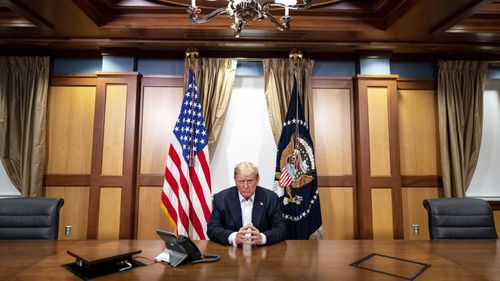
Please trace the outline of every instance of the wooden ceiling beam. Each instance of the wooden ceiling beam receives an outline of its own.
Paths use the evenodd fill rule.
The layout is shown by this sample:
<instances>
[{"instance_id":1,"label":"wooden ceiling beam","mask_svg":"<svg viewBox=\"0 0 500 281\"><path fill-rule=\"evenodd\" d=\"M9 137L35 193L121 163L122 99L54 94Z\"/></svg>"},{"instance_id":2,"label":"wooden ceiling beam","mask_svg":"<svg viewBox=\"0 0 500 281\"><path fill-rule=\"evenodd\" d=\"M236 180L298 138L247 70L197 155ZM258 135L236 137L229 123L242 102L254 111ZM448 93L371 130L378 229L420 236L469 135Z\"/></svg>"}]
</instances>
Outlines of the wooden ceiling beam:
<instances>
[{"instance_id":1,"label":"wooden ceiling beam","mask_svg":"<svg viewBox=\"0 0 500 281\"><path fill-rule=\"evenodd\" d=\"M389 11L385 17L384 24L384 30L386 30L389 28L403 16L419 1L417 0L408 0L404 1L399 1L399 3L398 4L394 4L393 8L390 12Z\"/></svg>"},{"instance_id":2,"label":"wooden ceiling beam","mask_svg":"<svg viewBox=\"0 0 500 281\"><path fill-rule=\"evenodd\" d=\"M116 15L115 9L109 5L108 1L102 0L73 0L74 3L94 22L97 26L101 26L107 23L113 19Z\"/></svg>"},{"instance_id":3,"label":"wooden ceiling beam","mask_svg":"<svg viewBox=\"0 0 500 281\"><path fill-rule=\"evenodd\" d=\"M225 29L230 30L230 26L234 21L228 17L221 16L203 24L195 24L191 23L187 15L181 14L170 15L170 14L123 14L117 16L112 20L100 27L106 29L125 29L174 30L183 30L196 29L200 30L213 29ZM366 18L362 21L356 18L346 17L324 17L302 16L294 16L289 30L296 31L316 31L320 30L329 31L351 31L365 32L382 31L383 20ZM253 21L249 26L245 26L242 30L251 29L258 29L277 30L269 20Z\"/></svg>"},{"instance_id":4,"label":"wooden ceiling beam","mask_svg":"<svg viewBox=\"0 0 500 281\"><path fill-rule=\"evenodd\" d=\"M28 4L23 1L19 0L0 0L0 6L6 7L17 14L25 19L30 22L37 27L43 30L52 30L53 26L52 22L51 22Z\"/></svg>"},{"instance_id":5,"label":"wooden ceiling beam","mask_svg":"<svg viewBox=\"0 0 500 281\"><path fill-rule=\"evenodd\" d=\"M437 24L430 28L429 34L434 35L442 33L474 14L478 12L480 9L489 4L494 0L472 0L464 6Z\"/></svg>"},{"instance_id":6,"label":"wooden ceiling beam","mask_svg":"<svg viewBox=\"0 0 500 281\"><path fill-rule=\"evenodd\" d=\"M428 53L434 50L465 52L468 50L479 50L486 47L500 53L500 42L492 43L470 42L422 42L400 41L331 41L323 40L297 41L293 39L285 39L265 41L258 39L253 39L235 40L231 38L224 38L214 37L210 38L186 39L177 38L167 39L120 39L92 38L79 39L69 38L19 38L13 37L0 41L1 43L18 44L28 46L33 43L33 47L44 48L40 46L46 45L49 48L55 46L66 49L77 48L87 48L90 46L95 46L95 48L134 48L134 46L141 46L138 50L171 49L185 49L186 47L197 46L198 50L206 49L217 50L224 46L224 50L239 50L243 49L254 50L260 50L262 49L278 51L283 49L298 48L306 52L312 49L319 50L328 49L332 52L344 52L348 49L350 53L359 50L395 50L408 50L415 53L424 52Z\"/></svg>"},{"instance_id":7,"label":"wooden ceiling beam","mask_svg":"<svg viewBox=\"0 0 500 281\"><path fill-rule=\"evenodd\" d=\"M447 32L460 33L490 33L490 35L484 35L492 37L491 33L500 33L500 13L494 14L480 14L472 16L464 20L450 28ZM498 34L494 36L498 37Z\"/></svg>"},{"instance_id":8,"label":"wooden ceiling beam","mask_svg":"<svg viewBox=\"0 0 500 281\"><path fill-rule=\"evenodd\" d=\"M2 8L1 10L0 8L0 28L5 29L3 28L24 27L36 27L35 25L17 13L12 11L11 10L6 8Z\"/></svg>"}]
</instances>

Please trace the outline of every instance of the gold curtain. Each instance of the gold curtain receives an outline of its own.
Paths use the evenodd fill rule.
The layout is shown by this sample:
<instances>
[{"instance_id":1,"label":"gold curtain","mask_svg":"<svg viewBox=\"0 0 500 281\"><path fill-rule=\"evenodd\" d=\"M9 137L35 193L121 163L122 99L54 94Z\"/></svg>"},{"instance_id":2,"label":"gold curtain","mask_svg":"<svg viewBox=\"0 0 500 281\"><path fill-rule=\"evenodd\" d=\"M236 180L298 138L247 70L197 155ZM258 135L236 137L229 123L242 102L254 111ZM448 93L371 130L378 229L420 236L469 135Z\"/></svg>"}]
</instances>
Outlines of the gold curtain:
<instances>
[{"instance_id":1,"label":"gold curtain","mask_svg":"<svg viewBox=\"0 0 500 281\"><path fill-rule=\"evenodd\" d=\"M228 106L235 79L236 72L237 60L229 58L198 58L194 59L186 59L185 64L185 83L187 83L188 72L190 67L192 68L196 78L203 111L203 115L208 132L210 160L213 157L219 140Z\"/></svg>"},{"instance_id":2,"label":"gold curtain","mask_svg":"<svg viewBox=\"0 0 500 281\"><path fill-rule=\"evenodd\" d=\"M49 57L0 57L0 155L8 175L13 183L23 196L42 196L43 177L46 163L46 115L49 73Z\"/></svg>"},{"instance_id":3,"label":"gold curtain","mask_svg":"<svg viewBox=\"0 0 500 281\"><path fill-rule=\"evenodd\" d=\"M444 192L445 197L464 197L470 183L478 161L482 131L483 107L483 94L487 71L487 63L478 61L441 61L437 64L439 68L438 77L438 107L440 142L442 173Z\"/></svg>"},{"instance_id":4,"label":"gold curtain","mask_svg":"<svg viewBox=\"0 0 500 281\"><path fill-rule=\"evenodd\" d=\"M282 128L283 121L286 115L293 85L295 76L299 96L303 105L305 117L308 124L312 139L314 135L314 128L312 102L312 84L311 80L314 61L306 58L295 60L281 58L263 59L265 94L272 131L276 143L278 143Z\"/></svg>"}]
</instances>

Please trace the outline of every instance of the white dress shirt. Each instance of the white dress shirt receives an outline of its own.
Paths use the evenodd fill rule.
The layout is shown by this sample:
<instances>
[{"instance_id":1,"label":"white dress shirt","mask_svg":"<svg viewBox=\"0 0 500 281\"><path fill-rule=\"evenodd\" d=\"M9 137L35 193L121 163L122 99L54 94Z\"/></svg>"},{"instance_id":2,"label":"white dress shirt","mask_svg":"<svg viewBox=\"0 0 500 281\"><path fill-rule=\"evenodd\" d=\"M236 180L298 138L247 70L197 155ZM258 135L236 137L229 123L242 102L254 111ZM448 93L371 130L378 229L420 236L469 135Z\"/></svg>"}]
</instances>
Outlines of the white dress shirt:
<instances>
[{"instance_id":1,"label":"white dress shirt","mask_svg":"<svg viewBox=\"0 0 500 281\"><path fill-rule=\"evenodd\" d=\"M255 196L255 192L247 201L238 191L238 194L240 202L242 218L242 225L245 226L252 223L252 215L253 205ZM228 238L228 242L234 246L237 247L236 240L236 236L238 232L232 232ZM265 244L267 240L266 236L262 233L260 233L262 239L261 240L261 245Z\"/></svg>"}]
</instances>

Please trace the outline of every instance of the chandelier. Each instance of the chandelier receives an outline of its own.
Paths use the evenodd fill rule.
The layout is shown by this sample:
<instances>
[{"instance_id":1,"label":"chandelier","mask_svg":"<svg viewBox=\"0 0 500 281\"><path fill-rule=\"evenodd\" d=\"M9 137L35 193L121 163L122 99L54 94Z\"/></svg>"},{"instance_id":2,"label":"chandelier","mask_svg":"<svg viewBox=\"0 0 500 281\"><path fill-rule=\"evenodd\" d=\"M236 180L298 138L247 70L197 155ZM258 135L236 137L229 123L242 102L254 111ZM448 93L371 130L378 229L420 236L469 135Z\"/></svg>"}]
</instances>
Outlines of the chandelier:
<instances>
[{"instance_id":1,"label":"chandelier","mask_svg":"<svg viewBox=\"0 0 500 281\"><path fill-rule=\"evenodd\" d=\"M196 6L196 0L191 0L191 5L187 11L193 24L201 24L209 21L219 15L225 14L229 17L234 19L234 23L230 26L234 31L234 36L239 38L243 26L247 25L254 20L260 21L265 18L269 19L275 26L275 27L281 31L289 30L292 18L289 14L290 9L294 10L310 8L312 0L224 0L228 3L226 7L219 8L204 16L201 16L201 9ZM284 15L278 20L271 15L270 9L274 7L280 7L284 9Z\"/></svg>"}]
</instances>

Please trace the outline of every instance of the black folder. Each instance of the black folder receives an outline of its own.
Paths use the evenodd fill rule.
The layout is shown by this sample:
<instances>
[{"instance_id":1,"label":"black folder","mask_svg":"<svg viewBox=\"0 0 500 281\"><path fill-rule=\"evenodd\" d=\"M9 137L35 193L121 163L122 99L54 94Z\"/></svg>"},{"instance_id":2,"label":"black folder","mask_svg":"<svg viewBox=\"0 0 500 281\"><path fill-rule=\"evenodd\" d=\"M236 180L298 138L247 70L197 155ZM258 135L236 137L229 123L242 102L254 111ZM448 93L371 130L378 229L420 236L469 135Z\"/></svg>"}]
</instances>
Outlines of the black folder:
<instances>
[{"instance_id":1,"label":"black folder","mask_svg":"<svg viewBox=\"0 0 500 281\"><path fill-rule=\"evenodd\" d=\"M132 269L143 265L145 265L133 259L133 255L141 253L141 250L135 249L129 249L118 247L112 247L112 248L101 251L95 248L87 248L75 250L68 250L67 253L75 258L75 262L64 264L62 266L82 279L87 280L110 274Z\"/></svg>"}]
</instances>

